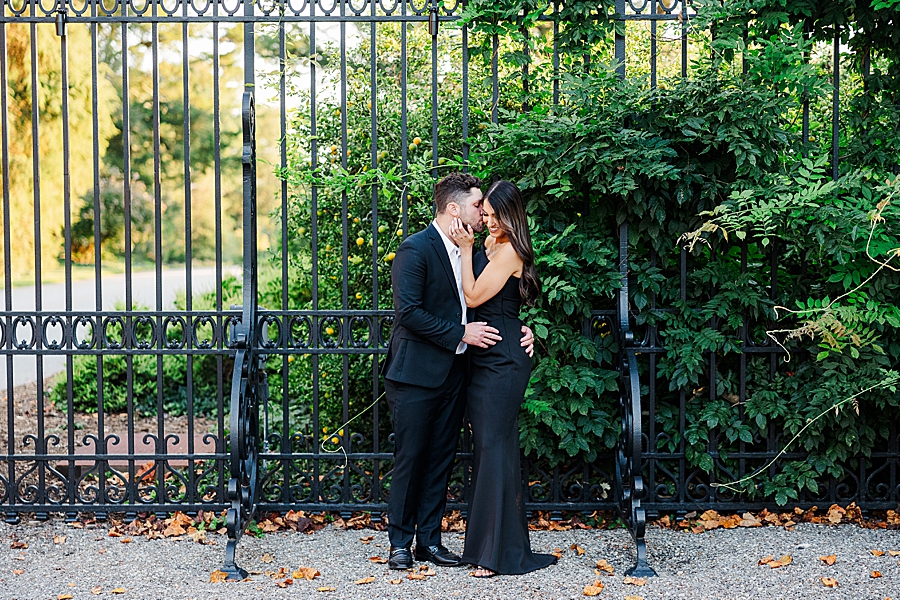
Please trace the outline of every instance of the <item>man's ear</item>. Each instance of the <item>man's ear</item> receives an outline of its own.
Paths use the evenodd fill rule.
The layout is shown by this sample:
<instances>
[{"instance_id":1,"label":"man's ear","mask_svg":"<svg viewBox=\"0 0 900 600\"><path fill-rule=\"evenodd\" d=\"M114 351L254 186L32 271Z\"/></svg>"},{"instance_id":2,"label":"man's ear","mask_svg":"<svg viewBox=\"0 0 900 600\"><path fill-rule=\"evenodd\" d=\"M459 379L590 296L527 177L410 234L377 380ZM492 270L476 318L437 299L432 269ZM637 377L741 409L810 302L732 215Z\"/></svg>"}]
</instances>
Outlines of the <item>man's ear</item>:
<instances>
[{"instance_id":1,"label":"man's ear","mask_svg":"<svg viewBox=\"0 0 900 600\"><path fill-rule=\"evenodd\" d=\"M447 206L447 211L452 217L457 218L460 216L460 212L459 205L454 202L449 202Z\"/></svg>"}]
</instances>

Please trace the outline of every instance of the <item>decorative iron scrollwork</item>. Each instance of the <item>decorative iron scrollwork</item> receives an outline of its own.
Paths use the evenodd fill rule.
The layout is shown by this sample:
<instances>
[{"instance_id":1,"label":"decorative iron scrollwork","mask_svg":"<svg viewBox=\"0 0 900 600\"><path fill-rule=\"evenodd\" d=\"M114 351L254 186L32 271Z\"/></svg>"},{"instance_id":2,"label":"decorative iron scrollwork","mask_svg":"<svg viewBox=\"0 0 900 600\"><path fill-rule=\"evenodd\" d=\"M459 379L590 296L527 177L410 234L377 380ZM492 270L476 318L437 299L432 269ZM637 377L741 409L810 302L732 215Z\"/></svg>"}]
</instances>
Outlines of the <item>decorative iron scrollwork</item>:
<instances>
[{"instance_id":1,"label":"decorative iron scrollwork","mask_svg":"<svg viewBox=\"0 0 900 600\"><path fill-rule=\"evenodd\" d=\"M247 90L243 97L243 137L244 249L244 272L242 317L231 321L232 347L236 348L231 394L230 415L230 431L231 477L228 483L227 496L230 506L226 514L226 524L228 536L225 563L222 569L231 580L247 578L248 572L235 564L236 546L256 509L260 487L259 462L260 446L259 407L267 401L268 385L265 367L267 356L257 351L260 328L258 321L256 239L257 226L256 211L256 181L255 114L253 91Z\"/></svg>"},{"instance_id":2,"label":"decorative iron scrollwork","mask_svg":"<svg viewBox=\"0 0 900 600\"><path fill-rule=\"evenodd\" d=\"M616 500L618 512L628 528L635 542L637 558L636 565L625 573L638 577L656 576L655 572L647 562L645 538L646 514L641 502L646 493L642 476L642 424L640 385L633 333L630 329L628 309L628 233L627 224L620 225L620 242L619 255L622 286L618 292L617 310L619 323L619 404L621 420L621 434L617 445L615 458Z\"/></svg>"}]
</instances>

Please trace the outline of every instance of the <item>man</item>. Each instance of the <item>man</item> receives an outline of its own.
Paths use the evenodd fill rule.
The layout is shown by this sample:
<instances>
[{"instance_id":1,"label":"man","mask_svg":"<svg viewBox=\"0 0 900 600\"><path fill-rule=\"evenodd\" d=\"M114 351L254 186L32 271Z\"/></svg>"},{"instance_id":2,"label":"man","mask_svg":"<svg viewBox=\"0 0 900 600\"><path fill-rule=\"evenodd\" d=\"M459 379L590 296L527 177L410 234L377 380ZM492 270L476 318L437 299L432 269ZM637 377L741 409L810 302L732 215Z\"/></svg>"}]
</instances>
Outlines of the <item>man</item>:
<instances>
[{"instance_id":1,"label":"man","mask_svg":"<svg viewBox=\"0 0 900 600\"><path fill-rule=\"evenodd\" d=\"M389 568L405 569L413 566L412 540L416 539L415 558L442 566L460 565L460 558L441 544L441 523L446 501L446 492L463 417L467 345L490 347L501 339L497 330L483 322L468 322L461 280L461 259L459 249L448 235L450 222L457 217L477 232L483 231L481 180L470 175L454 172L435 184L436 219L426 229L407 238L398 248L392 267L392 276L395 317L384 369L386 394L394 425L394 464L388 509L390 550ZM530 355L533 351L533 335L529 328L523 327L522 345Z\"/></svg>"}]
</instances>

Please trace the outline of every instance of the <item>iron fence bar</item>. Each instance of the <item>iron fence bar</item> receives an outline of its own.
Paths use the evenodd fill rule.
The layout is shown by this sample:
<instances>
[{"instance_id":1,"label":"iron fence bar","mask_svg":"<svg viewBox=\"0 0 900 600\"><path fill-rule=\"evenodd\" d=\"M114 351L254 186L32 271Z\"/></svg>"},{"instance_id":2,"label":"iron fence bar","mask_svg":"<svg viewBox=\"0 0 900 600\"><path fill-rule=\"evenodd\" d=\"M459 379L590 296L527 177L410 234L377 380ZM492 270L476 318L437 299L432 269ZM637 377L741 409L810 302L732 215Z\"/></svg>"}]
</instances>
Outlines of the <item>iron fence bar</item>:
<instances>
[{"instance_id":1,"label":"iron fence bar","mask_svg":"<svg viewBox=\"0 0 900 600\"><path fill-rule=\"evenodd\" d=\"M66 27L66 13L64 9L58 12L56 32L60 45L61 95L63 186L64 251L65 263L65 306L67 311L72 311L72 234L71 211L71 186L69 165L70 151L69 124L69 101L68 42ZM73 356L66 356L66 402L69 413L74 413L73 380ZM74 504L77 484L74 463L70 461L68 465L68 480L67 493L70 503ZM40 462L39 473L40 485L42 489L46 489L46 470L49 465ZM38 413L42 419L44 411L44 398L42 394L37 397ZM68 431L68 444L70 451L74 447L75 435L74 429ZM66 324L71 326L71 318L66 318ZM39 513L38 519L48 517Z\"/></svg>"},{"instance_id":2,"label":"iron fence bar","mask_svg":"<svg viewBox=\"0 0 900 600\"><path fill-rule=\"evenodd\" d=\"M347 55L346 22L340 22L340 51L341 55L340 66L341 79L340 86L340 105L341 165L345 172L348 168L348 153L347 76ZM341 280L341 306L343 310L349 310L349 231L349 196L347 190L342 188L341 193ZM349 418L349 357L343 354L341 379L342 383L341 398L342 422L347 422ZM349 468L344 468L342 476L342 499L347 500L350 483ZM351 334L349 327L340 327L340 337L343 345L349 345ZM345 447L348 437L348 429L344 427L344 432L336 432L340 439L339 443ZM341 15L345 14L348 3L341 3Z\"/></svg>"},{"instance_id":3,"label":"iron fence bar","mask_svg":"<svg viewBox=\"0 0 900 600\"><path fill-rule=\"evenodd\" d=\"M34 253L35 281L42 281L42 238L40 224L41 202L41 164L39 116L38 108L40 104L38 67L39 63L39 45L37 24L33 22L30 26L31 34L30 54L31 64L31 83L32 157L34 234ZM45 427L43 411L38 411L37 420L37 438L35 442L35 451L45 452ZM37 382L37 398L43 398L43 357L38 353L35 358ZM42 309L42 285L35 285L35 307L38 311ZM43 484L43 465L38 465L39 482ZM13 489L18 491L19 483L14 476L10 483ZM42 321L39 316L36 320L36 331L42 329ZM41 485L37 495L42 499L46 486ZM42 346L41 341L36 335L36 344L39 351ZM30 9L34 12L35 8L33 4Z\"/></svg>"},{"instance_id":4,"label":"iron fence bar","mask_svg":"<svg viewBox=\"0 0 900 600\"><path fill-rule=\"evenodd\" d=\"M129 314L133 309L133 299L132 278L133 272L132 199L131 122L128 23L121 24L122 46L122 101L123 174L124 231L125 245L124 249L125 275L125 328L129 330L133 322ZM135 418L134 411L134 391L133 368L134 364L132 356L126 356L126 398L127 428L129 433L134 431ZM134 481L136 472L134 460L128 460L128 481ZM134 456L134 445L133 436L129 434L127 442L129 455ZM128 487L129 504L135 504L137 499L133 487ZM123 343L125 348L130 349L131 343L123 331ZM123 6L123 14L127 14L127 6ZM133 511L129 511L129 519L134 517Z\"/></svg>"},{"instance_id":5,"label":"iron fence bar","mask_svg":"<svg viewBox=\"0 0 900 600\"><path fill-rule=\"evenodd\" d=\"M647 493L643 482L641 398L638 367L634 346L634 335L630 327L629 304L629 229L627 218L619 225L619 271L621 278L621 286L617 291L617 310L619 354L617 367L619 371L621 432L616 448L615 473L617 508L635 543L636 564L625 573L639 577L651 577L657 574L648 564L645 544L646 512L640 503ZM625 20L626 0L615 0L614 44L615 66L618 77L624 81L626 75Z\"/></svg>"},{"instance_id":6,"label":"iron fence bar","mask_svg":"<svg viewBox=\"0 0 900 600\"><path fill-rule=\"evenodd\" d=\"M160 80L159 63L160 63L158 22L151 22L151 26L152 86L152 120L154 211L154 252L156 276L155 287L155 310L160 311L163 305L162 274L163 249L162 244L162 201L160 107ZM156 384L157 436L155 442L158 449L165 439L163 395L163 357L159 353L156 357ZM164 461L155 461L155 473L157 485L155 494L166 502L165 465ZM163 334L156 336L156 345L161 350L163 343ZM159 7L158 3L153 3L153 15L156 15ZM157 328L162 331L161 319L156 317Z\"/></svg>"},{"instance_id":7,"label":"iron fence bar","mask_svg":"<svg viewBox=\"0 0 900 600\"><path fill-rule=\"evenodd\" d=\"M4 277L4 305L7 312L13 310L10 221L11 209L10 186L8 80L7 45L7 29L6 22L0 22L0 160L2 160L2 178ZM0 475L0 503L10 507L14 504L15 494L13 485L15 481L15 398L13 372L12 335L7 335L4 344L6 368L6 413L8 438L7 443L8 460L6 481ZM17 514L8 509L4 515L5 522L12 524L18 522ZM5 321L6 330L11 332L13 320L10 316L6 316ZM6 17L6 4L1 4L0 15Z\"/></svg>"},{"instance_id":8,"label":"iron fence bar","mask_svg":"<svg viewBox=\"0 0 900 600\"><path fill-rule=\"evenodd\" d=\"M376 169L378 165L378 146L379 140L376 120L378 111L377 48L377 25L373 21L370 26L370 78L369 101L371 106L370 115L370 135L371 139L369 163L370 168ZM381 268L379 264L380 245L379 232L379 212L378 208L379 190L377 184L373 183L371 191L372 281L372 291L371 310L377 313L379 306L379 272ZM380 448L379 428L380 422L379 404L377 402L372 408L372 452L377 453ZM372 368L372 398L379 398L379 356L375 353L371 358ZM382 493L380 482L376 475L373 479L372 499L376 501L380 500ZM381 461L375 457L373 461L373 473L379 473ZM376 16L376 7L374 1L371 6L371 16ZM380 515L374 514L371 519L376 522L381 522ZM352 446L352 438L348 428L345 439L349 439ZM390 233L386 233L389 240Z\"/></svg>"},{"instance_id":9,"label":"iron fence bar","mask_svg":"<svg viewBox=\"0 0 900 600\"><path fill-rule=\"evenodd\" d=\"M279 59L279 115L280 139L280 165L282 169L287 169L287 145L286 70L287 66L285 24L280 22L278 27ZM287 178L281 178L281 251L282 283L281 310L288 310L289 291L288 248L289 243L288 232L288 193ZM289 414L290 400L289 388L290 364L288 356L284 354L281 358L282 380L282 419L280 439L280 448L282 452L289 452L291 443ZM282 479L282 498L286 503L290 498L292 464L289 460L281 462L283 470ZM281 11L284 12L285 1L281 0ZM268 443L268 434L265 443Z\"/></svg>"},{"instance_id":10,"label":"iron fence bar","mask_svg":"<svg viewBox=\"0 0 900 600\"><path fill-rule=\"evenodd\" d=\"M839 176L840 114L840 26L836 23L834 27L833 52L833 87L832 118L832 176L833 180L837 180Z\"/></svg>"}]
</instances>

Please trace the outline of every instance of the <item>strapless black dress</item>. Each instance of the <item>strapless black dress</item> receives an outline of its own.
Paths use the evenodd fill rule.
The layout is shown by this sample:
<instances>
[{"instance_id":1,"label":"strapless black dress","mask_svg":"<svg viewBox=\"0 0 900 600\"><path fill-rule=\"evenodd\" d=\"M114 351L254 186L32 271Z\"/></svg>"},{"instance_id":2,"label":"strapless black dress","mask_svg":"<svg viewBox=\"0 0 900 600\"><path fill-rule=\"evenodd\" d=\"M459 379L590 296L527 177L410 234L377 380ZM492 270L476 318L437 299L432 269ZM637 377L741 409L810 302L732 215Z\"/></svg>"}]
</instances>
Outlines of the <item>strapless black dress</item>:
<instances>
[{"instance_id":1,"label":"strapless black dress","mask_svg":"<svg viewBox=\"0 0 900 600\"><path fill-rule=\"evenodd\" d=\"M470 493L463 563L482 566L499 574L523 574L554 564L556 556L531 552L524 500L524 486L521 472L518 415L531 374L531 359L520 345L522 323L518 316L522 301L519 291L519 279L511 276L499 293L474 310L474 321L483 321L499 330L502 340L490 348L469 347L471 380L467 389L467 406L474 439L473 482ZM489 262L483 251L473 256L473 269L477 278Z\"/></svg>"}]
</instances>

